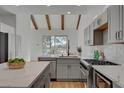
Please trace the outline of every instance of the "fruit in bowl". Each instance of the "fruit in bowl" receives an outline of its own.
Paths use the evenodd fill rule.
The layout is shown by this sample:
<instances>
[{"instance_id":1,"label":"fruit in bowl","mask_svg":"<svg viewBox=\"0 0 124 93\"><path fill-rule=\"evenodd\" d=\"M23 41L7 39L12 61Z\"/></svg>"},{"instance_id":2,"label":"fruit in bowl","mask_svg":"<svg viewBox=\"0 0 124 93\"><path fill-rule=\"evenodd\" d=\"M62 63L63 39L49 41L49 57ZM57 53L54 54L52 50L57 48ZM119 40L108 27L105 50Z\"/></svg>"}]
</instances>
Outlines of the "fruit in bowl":
<instances>
[{"instance_id":1,"label":"fruit in bowl","mask_svg":"<svg viewBox=\"0 0 124 93\"><path fill-rule=\"evenodd\" d=\"M17 58L13 59L9 59L7 64L10 70L11 69L17 69L24 68L25 62L26 61L22 58Z\"/></svg>"}]
</instances>

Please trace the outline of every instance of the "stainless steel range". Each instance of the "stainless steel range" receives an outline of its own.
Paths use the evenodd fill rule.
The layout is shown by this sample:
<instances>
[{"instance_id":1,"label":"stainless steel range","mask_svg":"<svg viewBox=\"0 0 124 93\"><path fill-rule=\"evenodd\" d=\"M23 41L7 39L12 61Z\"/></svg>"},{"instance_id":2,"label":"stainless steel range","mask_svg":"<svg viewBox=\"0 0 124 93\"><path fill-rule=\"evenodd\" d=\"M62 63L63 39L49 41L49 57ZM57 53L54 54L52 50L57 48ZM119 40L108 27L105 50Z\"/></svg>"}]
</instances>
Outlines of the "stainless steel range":
<instances>
[{"instance_id":1,"label":"stainless steel range","mask_svg":"<svg viewBox=\"0 0 124 93\"><path fill-rule=\"evenodd\" d=\"M91 59L82 59L85 61L90 65L118 65L118 64L108 61L104 61Z\"/></svg>"},{"instance_id":2,"label":"stainless steel range","mask_svg":"<svg viewBox=\"0 0 124 93\"><path fill-rule=\"evenodd\" d=\"M80 63L80 70L83 76L85 75L87 82L87 86L88 88L92 88L93 87L92 83L93 85L93 70L92 65L118 65L118 64L111 62L107 61L103 61L91 59L82 59Z\"/></svg>"}]
</instances>

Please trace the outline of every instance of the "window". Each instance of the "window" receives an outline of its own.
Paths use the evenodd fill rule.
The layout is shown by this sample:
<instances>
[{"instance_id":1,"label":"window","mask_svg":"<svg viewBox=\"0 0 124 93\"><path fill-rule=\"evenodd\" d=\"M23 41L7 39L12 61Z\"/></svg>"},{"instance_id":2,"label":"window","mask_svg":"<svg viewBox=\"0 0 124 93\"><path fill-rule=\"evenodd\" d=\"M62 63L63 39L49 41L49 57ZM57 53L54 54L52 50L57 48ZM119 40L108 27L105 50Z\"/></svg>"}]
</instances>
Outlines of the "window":
<instances>
[{"instance_id":1,"label":"window","mask_svg":"<svg viewBox=\"0 0 124 93\"><path fill-rule=\"evenodd\" d=\"M54 55L54 54L58 55L67 54L67 49L68 45L67 47L68 43L68 37L64 35L58 35L54 36L43 36L43 40L42 38L43 42L43 47L42 51L43 49L43 54L46 55Z\"/></svg>"}]
</instances>

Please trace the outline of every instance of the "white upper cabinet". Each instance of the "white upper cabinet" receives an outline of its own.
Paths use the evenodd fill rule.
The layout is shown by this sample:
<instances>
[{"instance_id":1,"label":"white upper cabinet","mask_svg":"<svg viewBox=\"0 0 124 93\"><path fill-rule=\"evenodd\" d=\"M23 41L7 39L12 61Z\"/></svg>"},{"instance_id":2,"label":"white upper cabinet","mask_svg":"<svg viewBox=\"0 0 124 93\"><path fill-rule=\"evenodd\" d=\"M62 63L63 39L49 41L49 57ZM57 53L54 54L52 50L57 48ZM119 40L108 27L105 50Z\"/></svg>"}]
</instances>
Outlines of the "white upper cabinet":
<instances>
[{"instance_id":1,"label":"white upper cabinet","mask_svg":"<svg viewBox=\"0 0 124 93\"><path fill-rule=\"evenodd\" d=\"M107 18L107 10L105 11L95 19L93 24L94 28L95 29L96 29L101 26L107 23L108 19Z\"/></svg>"},{"instance_id":2,"label":"white upper cabinet","mask_svg":"<svg viewBox=\"0 0 124 93\"><path fill-rule=\"evenodd\" d=\"M89 33L89 38L90 42L89 40L89 45L94 45L94 28L93 23L91 24L90 25L89 30L90 28Z\"/></svg>"},{"instance_id":3,"label":"white upper cabinet","mask_svg":"<svg viewBox=\"0 0 124 93\"><path fill-rule=\"evenodd\" d=\"M94 41L93 43L94 40L93 37L94 39L94 33L93 32L94 30L93 23L89 25L84 31L84 41L85 45L93 45Z\"/></svg>"},{"instance_id":4,"label":"white upper cabinet","mask_svg":"<svg viewBox=\"0 0 124 93\"><path fill-rule=\"evenodd\" d=\"M113 5L109 7L108 10L108 43L120 43L124 42L123 31L124 33L123 29L124 31L123 27L124 17L123 15L124 11L123 6L117 5Z\"/></svg>"},{"instance_id":5,"label":"white upper cabinet","mask_svg":"<svg viewBox=\"0 0 124 93\"><path fill-rule=\"evenodd\" d=\"M85 28L84 31L84 43L85 45L89 45L89 40L90 42L89 37L89 33L90 29L89 26Z\"/></svg>"},{"instance_id":6,"label":"white upper cabinet","mask_svg":"<svg viewBox=\"0 0 124 93\"><path fill-rule=\"evenodd\" d=\"M124 43L124 6L120 5L112 5L96 18L84 31L84 39L85 45L102 45L110 43L118 44L119 43Z\"/></svg>"}]
</instances>

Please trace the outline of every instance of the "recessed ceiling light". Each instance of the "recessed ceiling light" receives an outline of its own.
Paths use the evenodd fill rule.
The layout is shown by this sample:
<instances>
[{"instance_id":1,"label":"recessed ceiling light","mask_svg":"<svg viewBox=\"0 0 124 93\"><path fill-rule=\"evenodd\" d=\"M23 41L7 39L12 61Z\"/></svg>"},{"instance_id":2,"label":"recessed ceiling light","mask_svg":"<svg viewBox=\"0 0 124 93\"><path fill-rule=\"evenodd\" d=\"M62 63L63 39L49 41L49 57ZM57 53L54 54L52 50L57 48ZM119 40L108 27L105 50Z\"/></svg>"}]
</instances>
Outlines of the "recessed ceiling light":
<instances>
[{"instance_id":1,"label":"recessed ceiling light","mask_svg":"<svg viewBox=\"0 0 124 93\"><path fill-rule=\"evenodd\" d=\"M71 14L70 10L69 12L68 10L67 14Z\"/></svg>"},{"instance_id":2,"label":"recessed ceiling light","mask_svg":"<svg viewBox=\"0 0 124 93\"><path fill-rule=\"evenodd\" d=\"M78 5L76 6L80 6L82 5Z\"/></svg>"},{"instance_id":3,"label":"recessed ceiling light","mask_svg":"<svg viewBox=\"0 0 124 93\"><path fill-rule=\"evenodd\" d=\"M19 6L21 5L17 5L15 6Z\"/></svg>"},{"instance_id":4,"label":"recessed ceiling light","mask_svg":"<svg viewBox=\"0 0 124 93\"><path fill-rule=\"evenodd\" d=\"M50 5L45 5L48 6L52 6Z\"/></svg>"}]
</instances>

